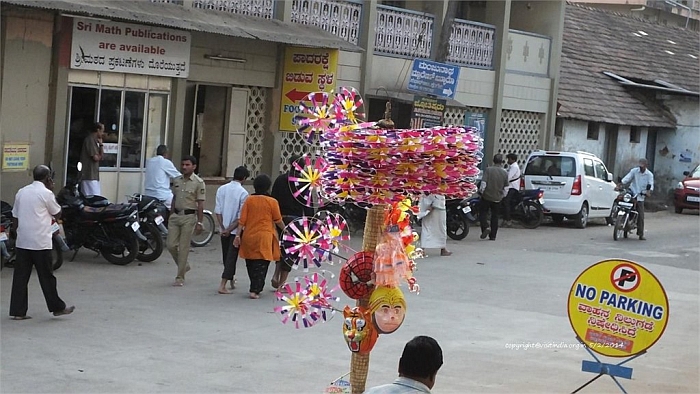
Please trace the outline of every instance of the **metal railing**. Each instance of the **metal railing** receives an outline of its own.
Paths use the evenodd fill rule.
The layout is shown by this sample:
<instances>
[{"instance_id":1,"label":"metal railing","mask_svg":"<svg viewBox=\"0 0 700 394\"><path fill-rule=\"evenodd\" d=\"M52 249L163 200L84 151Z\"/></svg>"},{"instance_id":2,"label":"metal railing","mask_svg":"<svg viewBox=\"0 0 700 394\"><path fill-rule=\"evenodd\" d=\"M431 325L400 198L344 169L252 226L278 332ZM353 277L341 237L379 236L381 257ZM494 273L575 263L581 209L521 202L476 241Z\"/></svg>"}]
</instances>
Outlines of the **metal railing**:
<instances>
[{"instance_id":1,"label":"metal railing","mask_svg":"<svg viewBox=\"0 0 700 394\"><path fill-rule=\"evenodd\" d=\"M274 0L195 0L191 3L193 8L210 9L263 18L268 19L272 19L274 12Z\"/></svg>"},{"instance_id":2,"label":"metal railing","mask_svg":"<svg viewBox=\"0 0 700 394\"><path fill-rule=\"evenodd\" d=\"M448 62L471 67L493 69L493 57L495 37L496 30L495 26L474 22L459 19L455 19L452 28L449 44L449 53L447 59Z\"/></svg>"},{"instance_id":3,"label":"metal railing","mask_svg":"<svg viewBox=\"0 0 700 394\"><path fill-rule=\"evenodd\" d=\"M359 41L362 9L362 1L313 0L292 0L291 21L295 23L306 25L313 25L331 33L353 44L358 44Z\"/></svg>"},{"instance_id":4,"label":"metal railing","mask_svg":"<svg viewBox=\"0 0 700 394\"><path fill-rule=\"evenodd\" d=\"M150 0L151 2L156 3L166 3L179 5L183 5L183 0Z\"/></svg>"},{"instance_id":5,"label":"metal railing","mask_svg":"<svg viewBox=\"0 0 700 394\"><path fill-rule=\"evenodd\" d=\"M429 58L431 53L434 17L433 15L389 6L377 5L377 20L375 28L375 53L386 54L404 57L417 58Z\"/></svg>"}]
</instances>

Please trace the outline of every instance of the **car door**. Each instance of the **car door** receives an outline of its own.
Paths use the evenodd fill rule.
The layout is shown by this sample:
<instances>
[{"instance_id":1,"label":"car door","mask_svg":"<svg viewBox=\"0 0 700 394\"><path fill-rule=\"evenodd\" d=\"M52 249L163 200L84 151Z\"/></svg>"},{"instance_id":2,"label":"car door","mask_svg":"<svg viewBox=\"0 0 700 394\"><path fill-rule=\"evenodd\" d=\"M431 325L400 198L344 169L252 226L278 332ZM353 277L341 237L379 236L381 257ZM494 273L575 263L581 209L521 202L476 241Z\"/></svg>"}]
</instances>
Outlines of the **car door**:
<instances>
[{"instance_id":1,"label":"car door","mask_svg":"<svg viewBox=\"0 0 700 394\"><path fill-rule=\"evenodd\" d=\"M596 176L595 169L595 164L593 158L583 157L584 176L582 182L582 187L586 196L584 197L589 201L590 211L589 216L594 217L599 216L599 206L601 202L602 194L602 186Z\"/></svg>"},{"instance_id":2,"label":"car door","mask_svg":"<svg viewBox=\"0 0 700 394\"><path fill-rule=\"evenodd\" d=\"M608 181L607 179L608 171L604 164L599 160L594 160L595 173L599 183L599 195L597 199L597 203L599 208L599 213L604 217L609 215L615 200L617 196L617 192L615 190L616 185L612 180Z\"/></svg>"}]
</instances>

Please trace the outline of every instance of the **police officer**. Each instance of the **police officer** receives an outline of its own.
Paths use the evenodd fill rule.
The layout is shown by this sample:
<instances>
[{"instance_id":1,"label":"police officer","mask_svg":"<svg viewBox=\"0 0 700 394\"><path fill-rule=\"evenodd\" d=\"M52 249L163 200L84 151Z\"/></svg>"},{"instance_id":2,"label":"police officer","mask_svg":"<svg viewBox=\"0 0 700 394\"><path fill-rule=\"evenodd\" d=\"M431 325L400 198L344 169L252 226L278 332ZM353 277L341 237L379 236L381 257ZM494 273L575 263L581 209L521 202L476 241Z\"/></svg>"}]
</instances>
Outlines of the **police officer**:
<instances>
[{"instance_id":1,"label":"police officer","mask_svg":"<svg viewBox=\"0 0 700 394\"><path fill-rule=\"evenodd\" d=\"M193 172L197 166L197 159L192 156L185 156L181 162L181 168L182 176L175 178L173 185L173 192L174 196L172 205L173 209L169 218L167 244L169 250L178 267L177 275L173 286L184 286L185 274L190 268L187 260L190 248L190 243L193 230L198 234L202 232L202 225L205 196L205 185L203 180Z\"/></svg>"}]
</instances>

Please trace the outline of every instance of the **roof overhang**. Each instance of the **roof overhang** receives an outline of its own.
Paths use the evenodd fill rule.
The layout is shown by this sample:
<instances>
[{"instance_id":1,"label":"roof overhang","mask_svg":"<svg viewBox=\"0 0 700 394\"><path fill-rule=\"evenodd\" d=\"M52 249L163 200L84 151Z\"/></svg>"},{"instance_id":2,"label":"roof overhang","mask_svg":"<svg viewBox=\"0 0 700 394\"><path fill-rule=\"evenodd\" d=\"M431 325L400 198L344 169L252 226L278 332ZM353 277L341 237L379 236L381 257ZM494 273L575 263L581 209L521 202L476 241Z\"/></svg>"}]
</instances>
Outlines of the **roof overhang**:
<instances>
[{"instance_id":1,"label":"roof overhang","mask_svg":"<svg viewBox=\"0 0 700 394\"><path fill-rule=\"evenodd\" d=\"M155 3L145 0L0 0L0 2L14 5L58 11L75 16L97 17L173 28L182 30L203 32L307 47L339 49L361 53L362 48L316 27L219 11L198 9L172 4Z\"/></svg>"},{"instance_id":2,"label":"roof overhang","mask_svg":"<svg viewBox=\"0 0 700 394\"><path fill-rule=\"evenodd\" d=\"M700 96L700 93L692 91L686 89L662 80L656 80L652 81L657 85L653 85L646 83L641 83L635 82L611 72L605 71L602 73L615 80L622 85L643 89L655 90L670 93L685 95Z\"/></svg>"}]
</instances>

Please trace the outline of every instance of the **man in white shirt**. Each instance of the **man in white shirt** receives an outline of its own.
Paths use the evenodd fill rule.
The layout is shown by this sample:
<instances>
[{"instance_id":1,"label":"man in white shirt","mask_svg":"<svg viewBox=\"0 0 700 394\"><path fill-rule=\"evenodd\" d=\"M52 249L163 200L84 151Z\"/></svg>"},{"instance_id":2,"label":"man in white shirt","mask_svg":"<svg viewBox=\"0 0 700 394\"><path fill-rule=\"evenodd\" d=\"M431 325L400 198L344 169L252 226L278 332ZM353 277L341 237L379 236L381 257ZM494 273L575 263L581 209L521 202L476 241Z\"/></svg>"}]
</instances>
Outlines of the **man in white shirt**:
<instances>
[{"instance_id":1,"label":"man in white shirt","mask_svg":"<svg viewBox=\"0 0 700 394\"><path fill-rule=\"evenodd\" d=\"M226 288L226 282L230 280L230 288L235 289L235 279L237 258L239 249L233 246L233 240L237 234L238 222L243 204L249 193L243 188L242 183L251 175L245 166L239 166L234 170L233 179L234 180L218 188L216 195L215 213L220 226L220 231L222 250L222 256L224 267L218 292L220 294L231 294Z\"/></svg>"},{"instance_id":2,"label":"man in white shirt","mask_svg":"<svg viewBox=\"0 0 700 394\"><path fill-rule=\"evenodd\" d=\"M182 175L168 158L168 151L166 145L159 145L156 150L156 156L151 158L146 161L144 188L144 194L158 199L164 202L167 208L170 209L173 196L170 186L171 179Z\"/></svg>"},{"instance_id":3,"label":"man in white shirt","mask_svg":"<svg viewBox=\"0 0 700 394\"><path fill-rule=\"evenodd\" d=\"M17 253L13 277L10 306L10 316L15 320L23 320L32 318L26 315L28 308L28 284L32 271L32 267L36 267L38 278L49 310L55 317L72 313L76 307L72 306L67 308L65 303L58 295L55 278L52 267L52 219L60 215L61 209L52 191L54 185L50 169L44 165L39 165L33 169L33 183L20 189L16 195L12 212L13 220L13 227L17 232L17 239L16 243Z\"/></svg>"},{"instance_id":4,"label":"man in white shirt","mask_svg":"<svg viewBox=\"0 0 700 394\"><path fill-rule=\"evenodd\" d=\"M511 207L514 201L517 201L519 194L521 172L517 162L517 155L513 153L506 154L508 180L509 184L504 191L505 196L502 205L504 216L504 220L503 227L512 227L511 216Z\"/></svg>"},{"instance_id":5,"label":"man in white shirt","mask_svg":"<svg viewBox=\"0 0 700 394\"><path fill-rule=\"evenodd\" d=\"M398 368L399 376L393 383L375 387L363 392L366 394L406 394L431 393L431 390L435 383L436 375L443 363L443 357L441 348L435 339L427 336L417 336L406 344L400 359Z\"/></svg>"},{"instance_id":6,"label":"man in white shirt","mask_svg":"<svg viewBox=\"0 0 700 394\"><path fill-rule=\"evenodd\" d=\"M652 172L646 168L648 163L645 158L639 159L639 166L632 168L628 174L622 179L622 184L630 184L630 188L633 193L637 194L637 209L638 213L637 226L637 234L640 240L646 240L644 233L644 211L645 213L644 205L645 197L650 196L654 188L654 177Z\"/></svg>"}]
</instances>

